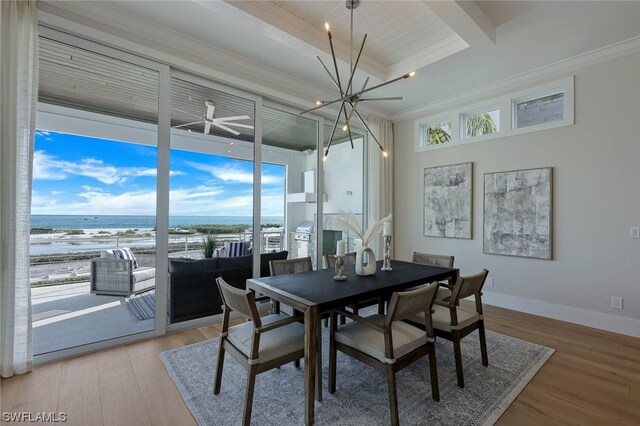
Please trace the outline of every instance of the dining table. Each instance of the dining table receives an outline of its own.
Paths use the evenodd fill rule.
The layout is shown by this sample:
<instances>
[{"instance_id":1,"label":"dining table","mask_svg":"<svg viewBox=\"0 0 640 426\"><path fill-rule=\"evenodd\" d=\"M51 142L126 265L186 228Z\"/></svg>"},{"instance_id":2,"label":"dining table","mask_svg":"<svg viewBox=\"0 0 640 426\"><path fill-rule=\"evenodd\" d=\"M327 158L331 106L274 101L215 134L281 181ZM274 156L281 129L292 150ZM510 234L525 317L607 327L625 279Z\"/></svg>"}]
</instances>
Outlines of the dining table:
<instances>
[{"instance_id":1,"label":"dining table","mask_svg":"<svg viewBox=\"0 0 640 426\"><path fill-rule=\"evenodd\" d=\"M418 285L438 281L455 282L459 274L459 269L426 265L396 260L391 260L392 271L381 271L382 261L378 262L375 274L365 276L356 275L354 266L346 266L346 280L334 280L334 269L324 269L300 273L248 279L247 289L267 296L273 300L289 306L303 315L305 332L304 351L304 359L305 425L312 425L314 421L315 399L322 400L322 389L321 370L322 362L320 316L334 309L377 298L384 300L389 300L393 292L405 290Z\"/></svg>"}]
</instances>

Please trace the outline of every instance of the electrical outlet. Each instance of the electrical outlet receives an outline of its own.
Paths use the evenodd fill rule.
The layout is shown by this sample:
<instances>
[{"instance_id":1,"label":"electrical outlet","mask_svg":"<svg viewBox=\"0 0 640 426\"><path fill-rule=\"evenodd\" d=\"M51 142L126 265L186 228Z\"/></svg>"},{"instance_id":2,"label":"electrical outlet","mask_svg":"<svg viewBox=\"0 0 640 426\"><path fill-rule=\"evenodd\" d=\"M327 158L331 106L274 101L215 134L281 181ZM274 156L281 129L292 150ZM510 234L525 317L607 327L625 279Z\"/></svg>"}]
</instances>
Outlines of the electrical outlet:
<instances>
[{"instance_id":1,"label":"electrical outlet","mask_svg":"<svg viewBox=\"0 0 640 426\"><path fill-rule=\"evenodd\" d=\"M622 310L623 308L623 297L613 296L611 298L611 307L614 309Z\"/></svg>"},{"instance_id":2,"label":"electrical outlet","mask_svg":"<svg viewBox=\"0 0 640 426\"><path fill-rule=\"evenodd\" d=\"M630 227L630 238L640 238L640 228L638 227Z\"/></svg>"},{"instance_id":3,"label":"electrical outlet","mask_svg":"<svg viewBox=\"0 0 640 426\"><path fill-rule=\"evenodd\" d=\"M488 282L489 286L492 287L494 286L494 281L493 277L489 277Z\"/></svg>"}]
</instances>

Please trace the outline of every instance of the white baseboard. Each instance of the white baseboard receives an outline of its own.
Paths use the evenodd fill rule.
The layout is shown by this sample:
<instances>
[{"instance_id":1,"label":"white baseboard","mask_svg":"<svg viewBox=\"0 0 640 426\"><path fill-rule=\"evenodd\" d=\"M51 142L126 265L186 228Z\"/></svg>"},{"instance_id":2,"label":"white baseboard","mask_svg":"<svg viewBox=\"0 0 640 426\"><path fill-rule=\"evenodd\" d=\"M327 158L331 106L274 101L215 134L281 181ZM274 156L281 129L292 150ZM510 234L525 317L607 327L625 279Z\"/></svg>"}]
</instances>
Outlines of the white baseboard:
<instances>
[{"instance_id":1,"label":"white baseboard","mask_svg":"<svg viewBox=\"0 0 640 426\"><path fill-rule=\"evenodd\" d=\"M509 309L559 320L635 337L640 337L640 320L606 313L598 312L547 302L498 293L484 291L482 299L484 304L486 304Z\"/></svg>"}]
</instances>

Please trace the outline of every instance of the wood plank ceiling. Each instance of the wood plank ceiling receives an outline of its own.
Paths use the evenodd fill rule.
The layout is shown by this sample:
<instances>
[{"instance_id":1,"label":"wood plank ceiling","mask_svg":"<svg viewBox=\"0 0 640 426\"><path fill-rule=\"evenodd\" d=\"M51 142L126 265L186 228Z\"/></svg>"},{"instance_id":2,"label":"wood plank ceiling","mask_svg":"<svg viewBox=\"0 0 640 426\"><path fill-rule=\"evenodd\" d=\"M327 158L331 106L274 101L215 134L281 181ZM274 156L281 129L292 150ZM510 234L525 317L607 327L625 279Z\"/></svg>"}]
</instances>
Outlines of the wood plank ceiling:
<instances>
[{"instance_id":1,"label":"wood plank ceiling","mask_svg":"<svg viewBox=\"0 0 640 426\"><path fill-rule=\"evenodd\" d=\"M137 121L156 124L158 116L158 91L159 77L156 71L42 37L40 41L39 74L39 102L47 103ZM171 84L172 103L171 108L171 125L175 126L197 121L204 116L206 109L205 101L211 101L215 106L215 117L246 115L251 119L238 122L245 124L253 124L255 115L253 101L179 79L173 78ZM310 119L269 107L263 107L263 144L299 151L316 148L317 123ZM230 133L212 126L210 134L237 140L254 141L254 129L235 128L241 135L235 136ZM204 124L199 123L181 128L182 131L203 132ZM346 137L340 129L336 142L343 142ZM325 131L325 145L328 141L330 129Z\"/></svg>"}]
</instances>

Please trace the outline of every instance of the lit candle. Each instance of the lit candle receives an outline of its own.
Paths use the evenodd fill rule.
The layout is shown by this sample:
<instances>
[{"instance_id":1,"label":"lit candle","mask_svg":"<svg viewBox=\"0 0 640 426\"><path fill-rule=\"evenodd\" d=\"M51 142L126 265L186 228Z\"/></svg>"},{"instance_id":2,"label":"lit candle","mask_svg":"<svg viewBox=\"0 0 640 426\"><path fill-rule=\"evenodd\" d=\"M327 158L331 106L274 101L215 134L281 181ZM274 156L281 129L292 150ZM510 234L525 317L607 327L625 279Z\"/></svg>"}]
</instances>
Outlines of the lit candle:
<instances>
[{"instance_id":1,"label":"lit candle","mask_svg":"<svg viewBox=\"0 0 640 426\"><path fill-rule=\"evenodd\" d=\"M391 236L392 234L392 223L390 222L384 222L383 225L383 236Z\"/></svg>"},{"instance_id":2,"label":"lit candle","mask_svg":"<svg viewBox=\"0 0 640 426\"><path fill-rule=\"evenodd\" d=\"M342 240L338 240L340 241L337 241L337 246L336 255L341 256L345 255L346 249L346 241Z\"/></svg>"}]
</instances>

